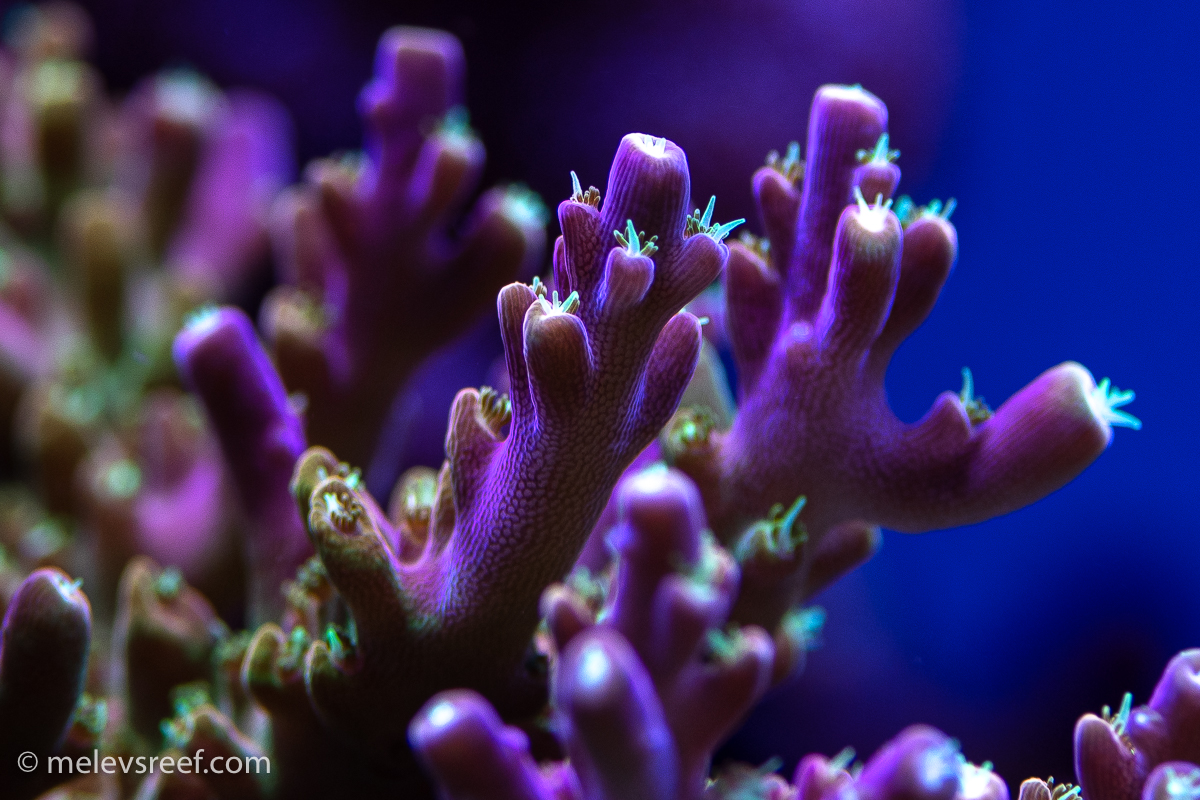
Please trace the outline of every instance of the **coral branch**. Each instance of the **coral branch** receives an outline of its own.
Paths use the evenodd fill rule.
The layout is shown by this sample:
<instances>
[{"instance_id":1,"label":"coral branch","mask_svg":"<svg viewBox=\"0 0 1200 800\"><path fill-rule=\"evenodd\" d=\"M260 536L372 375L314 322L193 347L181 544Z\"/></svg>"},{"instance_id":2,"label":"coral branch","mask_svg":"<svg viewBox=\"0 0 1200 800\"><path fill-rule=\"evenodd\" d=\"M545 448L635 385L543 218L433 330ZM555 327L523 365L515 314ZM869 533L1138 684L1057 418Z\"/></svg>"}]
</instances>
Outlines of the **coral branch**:
<instances>
[{"instance_id":1,"label":"coral branch","mask_svg":"<svg viewBox=\"0 0 1200 800\"><path fill-rule=\"evenodd\" d=\"M368 464L387 412L402 382L425 356L460 332L484 308L502 284L540 261L544 235L539 202L528 191L514 189L489 191L475 205L456 240L449 235L450 221L477 183L485 153L456 104L462 92L464 67L461 47L453 35L425 29L395 28L385 34L377 51L375 77L359 98L366 129L366 158L354 163L317 162L309 171L310 184L282 199L276 211L277 242L292 284L276 290L263 308L264 327L287 387L308 395L308 437L356 463Z\"/></svg>"},{"instance_id":2,"label":"coral branch","mask_svg":"<svg viewBox=\"0 0 1200 800\"><path fill-rule=\"evenodd\" d=\"M753 182L770 248L733 245L726 280L729 331L741 381L739 408L731 427L681 441L675 430L689 421L681 416L664 438L665 455L699 483L713 528L721 542L732 543L776 504L786 508L803 495L807 548L788 576L756 602L744 603L738 617L772 626L791 605L871 554L877 524L911 533L980 521L1025 506L1066 483L1104 450L1129 398L1095 385L1089 372L1071 362L1047 371L991 415L969 395L942 394L924 420L910 426L895 418L887 403L883 377L894 350L927 316L956 257L956 235L940 206L904 211L906 226L889 208L899 174L885 136L886 110L879 100L859 88L830 86L818 90L810 117L807 163L800 167L798 150L760 170Z\"/></svg>"},{"instance_id":3,"label":"coral branch","mask_svg":"<svg viewBox=\"0 0 1200 800\"><path fill-rule=\"evenodd\" d=\"M283 387L245 314L231 307L199 313L177 337L174 346L175 359L184 380L200 397L234 478L236 488L251 524L248 546L253 614L260 620L276 616L282 606L281 588L312 553L287 488L291 471L305 444L299 417L289 404Z\"/></svg>"},{"instance_id":4,"label":"coral branch","mask_svg":"<svg viewBox=\"0 0 1200 800\"><path fill-rule=\"evenodd\" d=\"M15 800L35 794L37 784L44 781L48 773L18 770L18 755L34 753L34 764L42 763L61 743L84 685L91 632L91 614L87 599L66 574L54 569L41 569L29 574L15 594L4 617L0 664L0 788L4 796Z\"/></svg>"},{"instance_id":5,"label":"coral branch","mask_svg":"<svg viewBox=\"0 0 1200 800\"><path fill-rule=\"evenodd\" d=\"M352 473L324 451L313 451L299 464L294 486L323 565L356 622L350 637L314 643L306 664L307 687L320 717L386 761L403 752L405 720L435 691L457 685L483 692L508 715L537 708L540 678L523 663L537 619L537 600L543 589L569 571L622 469L647 445L675 408L695 366L701 339L698 320L679 309L717 275L728 252L713 234L684 232L689 179L683 151L665 140L634 134L622 140L608 183L611 195L602 208L572 198L559 207L564 236L556 248L554 293L541 283L509 285L498 300L512 399L466 389L456 399L447 436L447 458L421 539L410 525L389 522ZM612 233L624 229L652 231L658 242L652 258L636 232L621 244Z\"/></svg>"}]
</instances>

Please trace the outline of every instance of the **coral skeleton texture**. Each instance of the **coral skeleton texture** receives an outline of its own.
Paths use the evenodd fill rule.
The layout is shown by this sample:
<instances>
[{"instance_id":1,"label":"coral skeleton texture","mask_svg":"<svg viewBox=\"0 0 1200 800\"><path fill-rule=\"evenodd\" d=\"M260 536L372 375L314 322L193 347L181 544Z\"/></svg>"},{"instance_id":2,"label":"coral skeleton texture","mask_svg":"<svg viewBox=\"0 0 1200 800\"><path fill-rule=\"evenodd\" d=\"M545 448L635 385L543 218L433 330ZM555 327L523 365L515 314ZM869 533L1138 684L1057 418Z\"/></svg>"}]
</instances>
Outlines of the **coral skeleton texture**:
<instances>
[{"instance_id":1,"label":"coral skeleton texture","mask_svg":"<svg viewBox=\"0 0 1200 800\"><path fill-rule=\"evenodd\" d=\"M970 376L913 425L890 411L883 381L892 354L929 314L958 254L950 204L893 200L899 180L883 102L858 86L822 86L812 104L806 143L772 155L752 179L763 235L725 241L743 221L717 222L715 197L700 210L681 147L639 132L621 139L602 189L573 180L544 279L545 209L520 185L477 191L485 154L460 105L466 72L461 44L447 32L399 27L385 33L359 106L366 132L363 153L315 161L291 189L287 115L265 96L217 89L193 72L162 73L116 103L84 60L90 24L75 6L54 2L23 9L0 56L0 410L5 480L0 508L0 797L263 800L439 796L452 800L1008 800L1008 787L988 766L967 763L954 740L927 726L910 726L863 763L852 752L804 757L789 780L767 765L713 764L713 754L769 689L801 671L824 619L812 596L872 556L883 526L912 533L982 521L1035 502L1073 479L1111 444L1113 427L1141 425L1121 408L1133 399L1072 362L1048 370L994 411L973 395ZM1076 785L1029 779L1020 800L1191 800L1200 794L1200 651L1185 651L1170 663L1148 705L1082 717L1075 731ZM409 468L383 503L369 493L361 471L374 463L397 394L423 361L483 315L495 297L504 361L500 385L459 391L450 413L442 469ZM280 274L255 323L242 308L272 245ZM737 387L727 383L718 352L732 353ZM202 769L220 758L245 769Z\"/></svg>"}]
</instances>

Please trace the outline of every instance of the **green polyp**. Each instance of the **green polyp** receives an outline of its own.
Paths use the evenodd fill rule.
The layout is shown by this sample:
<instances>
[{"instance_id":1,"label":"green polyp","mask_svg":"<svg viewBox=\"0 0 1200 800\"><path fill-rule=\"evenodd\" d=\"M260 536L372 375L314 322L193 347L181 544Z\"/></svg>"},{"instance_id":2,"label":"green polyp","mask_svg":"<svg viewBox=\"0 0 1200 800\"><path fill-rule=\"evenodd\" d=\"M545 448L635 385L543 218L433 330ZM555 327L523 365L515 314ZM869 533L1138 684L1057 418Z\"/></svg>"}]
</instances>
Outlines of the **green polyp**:
<instances>
[{"instance_id":1,"label":"green polyp","mask_svg":"<svg viewBox=\"0 0 1200 800\"><path fill-rule=\"evenodd\" d=\"M734 554L739 563L744 564L760 556L764 556L773 561L779 561L791 558L795 553L798 546L807 541L807 532L803 524L798 523L798 518L806 502L806 497L801 495L785 510L782 504L772 506L766 519L761 520L756 523L740 537L734 549Z\"/></svg>"},{"instance_id":2,"label":"green polyp","mask_svg":"<svg viewBox=\"0 0 1200 800\"><path fill-rule=\"evenodd\" d=\"M1166 791L1170 797L1179 800L1196 800L1200 795L1200 768L1194 768L1188 772L1182 774L1169 766L1166 770Z\"/></svg>"},{"instance_id":3,"label":"green polyp","mask_svg":"<svg viewBox=\"0 0 1200 800\"><path fill-rule=\"evenodd\" d=\"M185 585L183 576L177 567L167 567L155 579L153 587L155 593L158 598L165 601L170 601L177 598Z\"/></svg>"},{"instance_id":4,"label":"green polyp","mask_svg":"<svg viewBox=\"0 0 1200 800\"><path fill-rule=\"evenodd\" d=\"M707 655L717 662L726 665L733 663L740 655L743 649L744 637L740 628L732 624L727 630L711 629L706 632L705 640Z\"/></svg>"},{"instance_id":5,"label":"green polyp","mask_svg":"<svg viewBox=\"0 0 1200 800\"><path fill-rule=\"evenodd\" d=\"M475 134L470 125L469 113L466 107L459 105L449 109L442 118L437 127L438 133L454 137L466 139L474 138Z\"/></svg>"},{"instance_id":6,"label":"green polyp","mask_svg":"<svg viewBox=\"0 0 1200 800\"><path fill-rule=\"evenodd\" d=\"M970 369L965 366L962 370L963 385L958 397L963 405L969 420L973 424L979 424L988 420L994 415L984 398L975 396L973 377Z\"/></svg>"},{"instance_id":7,"label":"green polyp","mask_svg":"<svg viewBox=\"0 0 1200 800\"><path fill-rule=\"evenodd\" d=\"M104 486L108 494L116 498L127 499L134 497L140 488L142 479L141 471L136 463L128 459L123 459L114 463L105 473Z\"/></svg>"},{"instance_id":8,"label":"green polyp","mask_svg":"<svg viewBox=\"0 0 1200 800\"><path fill-rule=\"evenodd\" d=\"M819 645L820 635L824 628L827 616L825 610L818 606L792 608L786 613L781 621L785 635L805 651L816 649Z\"/></svg>"},{"instance_id":9,"label":"green polyp","mask_svg":"<svg viewBox=\"0 0 1200 800\"><path fill-rule=\"evenodd\" d=\"M889 149L889 134L885 132L881 134L876 144L872 150L857 150L856 159L862 164L885 165L895 162L900 155L900 151Z\"/></svg>"},{"instance_id":10,"label":"green polyp","mask_svg":"<svg viewBox=\"0 0 1200 800\"><path fill-rule=\"evenodd\" d=\"M652 256L658 249L657 245L658 235L652 236L643 242L642 239L646 236L645 232L638 232L634 226L632 219L628 219L625 233L614 230L614 236L617 240L626 250L631 257L644 256Z\"/></svg>"},{"instance_id":11,"label":"green polyp","mask_svg":"<svg viewBox=\"0 0 1200 800\"><path fill-rule=\"evenodd\" d=\"M576 173L571 170L572 190L570 201L599 208L601 196L598 189L590 185L586 191L583 190Z\"/></svg>"},{"instance_id":12,"label":"green polyp","mask_svg":"<svg viewBox=\"0 0 1200 800\"><path fill-rule=\"evenodd\" d=\"M719 553L720 549L711 531L706 530L701 532L699 559L693 564L676 568L690 582L701 587L712 587L720 576L722 564Z\"/></svg>"},{"instance_id":13,"label":"green polyp","mask_svg":"<svg viewBox=\"0 0 1200 800\"><path fill-rule=\"evenodd\" d=\"M1132 708L1132 693L1126 692L1123 697L1121 704L1116 714L1112 714L1109 706L1102 707L1102 716L1111 726L1115 734L1122 737L1126 731Z\"/></svg>"},{"instance_id":14,"label":"green polyp","mask_svg":"<svg viewBox=\"0 0 1200 800\"><path fill-rule=\"evenodd\" d=\"M828 763L828 768L832 771L842 771L847 770L854 761L856 755L856 751L853 747L847 746L830 759Z\"/></svg>"},{"instance_id":15,"label":"green polyp","mask_svg":"<svg viewBox=\"0 0 1200 800\"><path fill-rule=\"evenodd\" d=\"M508 215L522 224L532 227L543 227L549 219L549 213L540 196L526 185L518 183L507 186L504 192L504 208Z\"/></svg>"},{"instance_id":16,"label":"green polyp","mask_svg":"<svg viewBox=\"0 0 1200 800\"><path fill-rule=\"evenodd\" d=\"M342 662L353 652L354 646L353 639L350 632L340 626L330 622L324 629L323 638L335 662Z\"/></svg>"},{"instance_id":17,"label":"green polyp","mask_svg":"<svg viewBox=\"0 0 1200 800\"><path fill-rule=\"evenodd\" d=\"M667 433L670 454L676 455L706 447L716 426L715 421L707 408L684 407L678 412L673 419Z\"/></svg>"},{"instance_id":18,"label":"green polyp","mask_svg":"<svg viewBox=\"0 0 1200 800\"><path fill-rule=\"evenodd\" d=\"M1136 394L1130 390L1121 391L1111 385L1110 379L1106 377L1100 381L1088 395L1089 407L1097 417L1112 427L1124 427L1139 431L1143 425L1139 419L1118 409L1134 401Z\"/></svg>"},{"instance_id":19,"label":"green polyp","mask_svg":"<svg viewBox=\"0 0 1200 800\"><path fill-rule=\"evenodd\" d=\"M71 724L81 726L93 737L98 737L106 727L108 718L108 704L103 698L95 698L86 692L82 692L72 714Z\"/></svg>"},{"instance_id":20,"label":"green polyp","mask_svg":"<svg viewBox=\"0 0 1200 800\"><path fill-rule=\"evenodd\" d=\"M804 164L800 157L800 146L798 141L792 141L788 145L782 158L777 150L771 150L767 157L766 165L780 174L795 186L803 176Z\"/></svg>"},{"instance_id":21,"label":"green polyp","mask_svg":"<svg viewBox=\"0 0 1200 800\"><path fill-rule=\"evenodd\" d=\"M745 222L744 218L721 224L712 224L712 218L715 206L715 194L711 199L702 213L698 208L687 219L685 223L685 238L698 234L709 235L718 242L722 242L731 233L733 229Z\"/></svg>"}]
</instances>

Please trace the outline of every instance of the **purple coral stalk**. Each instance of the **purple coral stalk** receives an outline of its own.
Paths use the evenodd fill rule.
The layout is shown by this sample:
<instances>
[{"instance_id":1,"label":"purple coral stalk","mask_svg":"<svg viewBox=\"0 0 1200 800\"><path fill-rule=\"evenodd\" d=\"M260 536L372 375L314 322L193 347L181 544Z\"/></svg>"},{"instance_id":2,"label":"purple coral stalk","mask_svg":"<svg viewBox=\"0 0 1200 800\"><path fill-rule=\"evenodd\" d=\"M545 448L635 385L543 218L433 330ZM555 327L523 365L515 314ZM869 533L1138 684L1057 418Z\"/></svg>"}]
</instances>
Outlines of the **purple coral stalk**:
<instances>
[{"instance_id":1,"label":"purple coral stalk","mask_svg":"<svg viewBox=\"0 0 1200 800\"><path fill-rule=\"evenodd\" d=\"M15 800L33 796L49 774L40 767L62 742L84 684L91 633L91 613L87 598L65 574L55 569L39 569L29 575L21 584L4 615L0 661L0 795ZM31 762L25 753L32 753L34 769L26 771Z\"/></svg>"},{"instance_id":2,"label":"purple coral stalk","mask_svg":"<svg viewBox=\"0 0 1200 800\"><path fill-rule=\"evenodd\" d=\"M476 689L494 699L506 715L537 708L539 677L522 666L537 620L537 601L545 586L567 574L619 475L669 418L695 367L700 341L700 323L680 308L718 275L728 251L712 234L687 231L685 207L690 182L683 151L666 140L634 134L622 139L609 179L609 198L601 210L596 190L563 202L559 210L564 234L555 251L555 293L540 283L509 285L498 301L512 400L488 390L460 392L451 414L446 466L426 495L426 523L391 525L353 475L326 452L314 451L298 465L295 492L306 510L314 543L331 581L354 616L354 632L348 641L315 642L306 660L306 686L320 717L378 759L393 761L405 752L405 722L432 693L455 685Z\"/></svg>"},{"instance_id":3,"label":"purple coral stalk","mask_svg":"<svg viewBox=\"0 0 1200 800\"><path fill-rule=\"evenodd\" d=\"M887 404L883 377L893 352L929 313L957 255L956 233L941 208L906 214L906 225L888 208L899 174L885 140L886 109L878 99L857 87L825 86L816 93L810 118L806 162L799 162L798 147L754 175L755 193L771 247L758 250L734 244L725 280L729 331L741 381L738 413L729 430L689 433L687 417L667 434L667 456L699 483L715 533L732 545L776 504L784 510L805 496L806 553L792 559L793 569L770 589L745 598L739 617L771 624L795 601L870 554L877 525L914 532L975 522L1019 508L1062 486L1102 452L1111 439L1111 425L1129 422L1115 408L1130 399L1095 384L1088 371L1070 362L1047 371L992 414L968 396L945 392L922 421L909 426L896 418Z\"/></svg>"},{"instance_id":4,"label":"purple coral stalk","mask_svg":"<svg viewBox=\"0 0 1200 800\"><path fill-rule=\"evenodd\" d=\"M773 642L761 628L725 627L739 584L736 563L705 534L702 504L693 484L680 474L654 467L624 482L620 495L622 520L617 529L618 567L611 594L598 619L576 587L561 584L548 590L542 602L557 653L552 686L557 730L570 761L539 774L532 771L527 739L517 729L505 728L489 705L473 692L451 691L433 698L412 723L409 738L448 797L502 797L666 800L701 797L706 785L713 750L769 685L774 657Z\"/></svg>"},{"instance_id":5,"label":"purple coral stalk","mask_svg":"<svg viewBox=\"0 0 1200 800\"><path fill-rule=\"evenodd\" d=\"M263 324L286 386L307 396L307 422L310 442L329 447L354 463L368 465L387 413L403 381L424 357L465 328L490 302L503 283L540 261L544 238L540 204L527 190L490 190L475 205L456 240L449 235L450 223L478 180L484 162L484 148L465 123L459 103L465 71L461 46L450 33L414 28L395 28L384 34L377 51L375 77L360 96L360 109L367 129L365 158L351 162L322 161L309 168L310 184L283 197L276 210L277 248L291 284L277 289L264 305Z\"/></svg>"},{"instance_id":6,"label":"purple coral stalk","mask_svg":"<svg viewBox=\"0 0 1200 800\"><path fill-rule=\"evenodd\" d=\"M246 314L233 308L203 310L175 337L174 354L182 378L201 400L233 476L235 486L250 522L247 546L250 567L252 618L267 619L276 617L282 608L281 588L312 553L287 488L294 463L304 450L305 441L301 423Z\"/></svg>"}]
</instances>

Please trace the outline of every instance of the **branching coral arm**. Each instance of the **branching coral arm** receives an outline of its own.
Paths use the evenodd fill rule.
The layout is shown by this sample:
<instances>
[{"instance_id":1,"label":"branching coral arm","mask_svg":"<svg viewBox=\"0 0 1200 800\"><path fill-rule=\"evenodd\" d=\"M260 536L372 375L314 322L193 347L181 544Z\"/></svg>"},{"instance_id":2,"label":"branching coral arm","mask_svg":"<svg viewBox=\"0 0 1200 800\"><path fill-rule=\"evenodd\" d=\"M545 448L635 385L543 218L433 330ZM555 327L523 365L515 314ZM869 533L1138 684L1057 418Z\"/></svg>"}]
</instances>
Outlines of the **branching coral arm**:
<instances>
[{"instance_id":1,"label":"branching coral arm","mask_svg":"<svg viewBox=\"0 0 1200 800\"><path fill-rule=\"evenodd\" d=\"M200 312L175 339L174 358L184 381L200 397L234 478L235 486L251 524L248 547L253 615L257 620L275 617L282 606L281 588L312 553L288 489L292 468L306 445L300 419L289 403L283 386L245 313L231 307Z\"/></svg>"},{"instance_id":2,"label":"branching coral arm","mask_svg":"<svg viewBox=\"0 0 1200 800\"><path fill-rule=\"evenodd\" d=\"M768 686L776 650L764 630L725 626L738 587L737 563L704 533L702 505L695 488L682 474L654 468L627 479L619 491L622 517L614 541L620 555L611 593L599 618L578 580L548 589L542 603L555 651L553 693L555 724L570 760L539 775L529 773L528 742L515 730L503 728L495 714L477 695L447 691L430 702L414 721L409 736L422 759L442 787L470 782L481 796L492 797L490 786L508 785L514 797L556 798L560 789L590 800L685 800L703 795L713 750Z\"/></svg>"},{"instance_id":3,"label":"branching coral arm","mask_svg":"<svg viewBox=\"0 0 1200 800\"><path fill-rule=\"evenodd\" d=\"M888 406L882 378L893 351L928 314L956 257L956 236L940 206L905 213L907 228L890 209L890 198L900 174L883 139L887 111L879 100L859 88L825 87L817 92L810 117L807 164L800 165L796 151L755 175L755 190L771 244L769 260L746 246L734 245L726 278L728 325L741 380L739 410L731 428L684 440L667 435L667 455L700 484L713 528L722 541L732 543L777 503L785 508L804 495L809 555L821 550L830 531L846 523L843 553L869 553L872 524L913 532L975 522L1019 508L1064 485L1105 449L1125 398L1097 387L1088 371L1071 362L1047 371L991 415L971 405L968 397L945 392L923 420L912 426L898 420ZM781 585L780 601L750 613L750 618L768 625L804 594L804 559L797 560L797 577Z\"/></svg>"},{"instance_id":4,"label":"branching coral arm","mask_svg":"<svg viewBox=\"0 0 1200 800\"><path fill-rule=\"evenodd\" d=\"M310 168L310 184L283 197L276 210L277 244L293 285L276 290L264 307L264 327L286 385L307 395L309 440L366 467L391 403L404 379L426 355L461 331L485 308L501 285L540 260L545 236L539 201L525 189L492 189L475 204L456 242L447 231L453 215L475 186L483 166L484 151L457 105L464 79L463 53L457 40L447 32L397 27L384 34L377 53L375 76L360 96L360 109L367 128L365 159L355 163L322 161Z\"/></svg>"},{"instance_id":5,"label":"branching coral arm","mask_svg":"<svg viewBox=\"0 0 1200 800\"><path fill-rule=\"evenodd\" d=\"M0 757L0 787L5 797L22 798L36 794L37 784L48 776L47 772L23 769L30 764L23 753L34 753L33 765L39 765L60 745L84 685L91 632L91 614L88 602L76 583L56 569L40 569L30 574L21 584L10 603L3 622L3 640L0 649Z\"/></svg>"},{"instance_id":6,"label":"branching coral arm","mask_svg":"<svg viewBox=\"0 0 1200 800\"><path fill-rule=\"evenodd\" d=\"M434 692L457 685L482 691L507 715L537 703L536 681L521 666L538 617L537 604L543 588L567 574L619 475L669 418L695 367L700 343L699 321L679 309L719 273L728 251L714 234L687 231L688 171L683 151L666 140L634 134L622 139L609 179L609 198L601 210L597 193L568 200L559 207L564 234L555 252L556 291L515 283L501 291L498 304L512 397L466 389L454 402L447 440L447 459L422 526L387 519L344 466L317 450L299 464L295 487L322 563L353 616L356 627L348 642L315 643L306 664L306 682L319 716L384 758L396 758L405 748L402 724Z\"/></svg>"}]
</instances>

